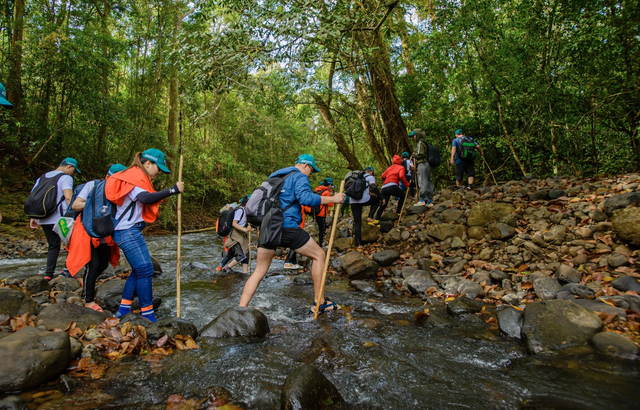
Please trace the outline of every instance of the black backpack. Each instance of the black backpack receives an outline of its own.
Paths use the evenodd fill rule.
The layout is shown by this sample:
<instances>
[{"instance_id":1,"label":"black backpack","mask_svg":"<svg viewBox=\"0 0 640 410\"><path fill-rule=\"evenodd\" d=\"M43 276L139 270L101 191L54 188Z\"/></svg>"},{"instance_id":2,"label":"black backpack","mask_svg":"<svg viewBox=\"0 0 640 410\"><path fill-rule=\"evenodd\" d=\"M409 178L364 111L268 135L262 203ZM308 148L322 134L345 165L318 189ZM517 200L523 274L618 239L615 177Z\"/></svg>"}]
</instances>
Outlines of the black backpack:
<instances>
[{"instance_id":1,"label":"black backpack","mask_svg":"<svg viewBox=\"0 0 640 410\"><path fill-rule=\"evenodd\" d=\"M72 206L74 202L83 188L84 188L85 184L81 184L74 189L72 197L68 208L64 215L64 217L68 217L74 219L74 221L81 212L72 210Z\"/></svg>"},{"instance_id":2,"label":"black backpack","mask_svg":"<svg viewBox=\"0 0 640 410\"><path fill-rule=\"evenodd\" d=\"M358 200L362 199L365 191L369 186L365 176L365 171L350 171L345 178L345 195L346 195L353 199Z\"/></svg>"},{"instance_id":3,"label":"black backpack","mask_svg":"<svg viewBox=\"0 0 640 410\"><path fill-rule=\"evenodd\" d=\"M238 207L233 209L224 211L221 214L217 224L217 229L216 233L222 237L226 237L226 236L230 235L233 229L233 223L234 219L235 211L243 207Z\"/></svg>"},{"instance_id":4,"label":"black backpack","mask_svg":"<svg viewBox=\"0 0 640 410\"><path fill-rule=\"evenodd\" d=\"M438 167L441 163L441 158L440 154L439 149L437 146L433 145L428 145L428 161L431 167L433 168Z\"/></svg>"},{"instance_id":5,"label":"black backpack","mask_svg":"<svg viewBox=\"0 0 640 410\"><path fill-rule=\"evenodd\" d=\"M279 196L285 181L289 176L298 171L293 171L288 174L271 178L264 182L254 190L245 207L247 221L252 225L257 227L261 226L263 220L270 210L274 208L280 209L281 207Z\"/></svg>"},{"instance_id":6,"label":"black backpack","mask_svg":"<svg viewBox=\"0 0 640 410\"><path fill-rule=\"evenodd\" d=\"M64 199L65 199L63 194L60 199L57 196L57 183L60 178L66 174L62 172L52 177L48 178L44 174L40 178L38 184L30 193L24 205L24 211L30 218L37 219L43 219L53 214L58 208ZM61 208L60 210L61 216L62 216Z\"/></svg>"},{"instance_id":7,"label":"black backpack","mask_svg":"<svg viewBox=\"0 0 640 410\"><path fill-rule=\"evenodd\" d=\"M470 138L465 136L462 139L460 143L461 151L459 155L460 158L466 160L475 158L477 151L477 147L474 141Z\"/></svg>"}]
</instances>

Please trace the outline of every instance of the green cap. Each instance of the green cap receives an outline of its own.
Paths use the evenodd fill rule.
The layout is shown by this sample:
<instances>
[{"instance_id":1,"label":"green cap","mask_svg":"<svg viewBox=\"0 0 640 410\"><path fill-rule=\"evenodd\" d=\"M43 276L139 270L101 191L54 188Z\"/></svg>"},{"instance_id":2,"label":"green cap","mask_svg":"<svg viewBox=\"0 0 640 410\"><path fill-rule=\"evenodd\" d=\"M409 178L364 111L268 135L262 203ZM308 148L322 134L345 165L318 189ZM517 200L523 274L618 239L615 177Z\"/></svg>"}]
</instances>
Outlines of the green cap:
<instances>
[{"instance_id":1,"label":"green cap","mask_svg":"<svg viewBox=\"0 0 640 410\"><path fill-rule=\"evenodd\" d=\"M373 167L369 166L365 168L365 171L370 171L374 174L375 174L374 169Z\"/></svg>"},{"instance_id":2,"label":"green cap","mask_svg":"<svg viewBox=\"0 0 640 410\"><path fill-rule=\"evenodd\" d=\"M407 135L410 137L411 137L415 135L415 130L412 131L412 132Z\"/></svg>"},{"instance_id":3,"label":"green cap","mask_svg":"<svg viewBox=\"0 0 640 410\"><path fill-rule=\"evenodd\" d=\"M325 177L324 184L327 185L334 185L334 182L332 178L328 177L326 179Z\"/></svg>"},{"instance_id":4,"label":"green cap","mask_svg":"<svg viewBox=\"0 0 640 410\"><path fill-rule=\"evenodd\" d=\"M78 173L82 173L81 172L78 168L78 164L76 160L68 157L69 158L65 158L60 164L61 166L64 165L70 165L74 166L74 167Z\"/></svg>"},{"instance_id":5,"label":"green cap","mask_svg":"<svg viewBox=\"0 0 640 410\"><path fill-rule=\"evenodd\" d=\"M463 130L462 129L458 129L455 131L455 135L458 135L463 134Z\"/></svg>"},{"instance_id":6,"label":"green cap","mask_svg":"<svg viewBox=\"0 0 640 410\"><path fill-rule=\"evenodd\" d=\"M9 102L6 98L6 90L4 86L0 82L0 105L1 105L8 109L12 109L13 108L13 104Z\"/></svg>"},{"instance_id":7,"label":"green cap","mask_svg":"<svg viewBox=\"0 0 640 410\"><path fill-rule=\"evenodd\" d=\"M166 166L165 158L165 154L161 151L157 149L152 148L152 149L145 150L142 154L142 158L144 158L152 161L158 166L161 171L166 173L170 173L169 169Z\"/></svg>"},{"instance_id":8,"label":"green cap","mask_svg":"<svg viewBox=\"0 0 640 410\"><path fill-rule=\"evenodd\" d=\"M111 166L108 171L108 175L112 175L118 172L120 172L124 170L126 170L126 168L124 165L120 164L115 164Z\"/></svg>"},{"instance_id":9,"label":"green cap","mask_svg":"<svg viewBox=\"0 0 640 410\"><path fill-rule=\"evenodd\" d=\"M403 158L409 158L409 153L407 152L403 152L402 157Z\"/></svg>"},{"instance_id":10,"label":"green cap","mask_svg":"<svg viewBox=\"0 0 640 410\"><path fill-rule=\"evenodd\" d=\"M297 158L296 163L300 163L309 165L313 168L315 172L321 172L321 171L316 165L314 157L308 154L302 154Z\"/></svg>"}]
</instances>

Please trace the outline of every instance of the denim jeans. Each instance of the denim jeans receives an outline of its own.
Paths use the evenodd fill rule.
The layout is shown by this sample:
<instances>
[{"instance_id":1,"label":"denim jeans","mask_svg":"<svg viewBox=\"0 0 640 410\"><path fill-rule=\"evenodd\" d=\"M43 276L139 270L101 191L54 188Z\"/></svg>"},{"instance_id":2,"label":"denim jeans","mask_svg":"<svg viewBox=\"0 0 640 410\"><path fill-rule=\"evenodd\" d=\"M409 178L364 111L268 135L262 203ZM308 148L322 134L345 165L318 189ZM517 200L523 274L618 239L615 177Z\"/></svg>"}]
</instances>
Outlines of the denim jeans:
<instances>
[{"instance_id":1,"label":"denim jeans","mask_svg":"<svg viewBox=\"0 0 640 410\"><path fill-rule=\"evenodd\" d=\"M113 235L113 239L123 252L132 268L132 270L126 282L122 297L123 299L132 300L137 292L141 309L153 305L152 287L153 267L147 245L141 233L146 224L142 222L134 225L127 230L115 231Z\"/></svg>"}]
</instances>

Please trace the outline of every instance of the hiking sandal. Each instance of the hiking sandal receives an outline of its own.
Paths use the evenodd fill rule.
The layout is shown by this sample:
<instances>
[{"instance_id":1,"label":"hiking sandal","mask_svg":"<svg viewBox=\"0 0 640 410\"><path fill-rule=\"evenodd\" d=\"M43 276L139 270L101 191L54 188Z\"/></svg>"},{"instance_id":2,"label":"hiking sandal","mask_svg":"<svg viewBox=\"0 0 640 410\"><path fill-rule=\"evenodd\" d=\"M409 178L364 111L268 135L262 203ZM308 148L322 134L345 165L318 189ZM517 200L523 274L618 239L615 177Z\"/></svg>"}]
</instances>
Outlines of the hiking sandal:
<instances>
[{"instance_id":1,"label":"hiking sandal","mask_svg":"<svg viewBox=\"0 0 640 410\"><path fill-rule=\"evenodd\" d=\"M321 304L319 309L318 314L322 314L326 311L332 311L339 310L340 306L334 302L331 301L327 299L325 299L325 303ZM315 312L316 302L314 302L312 307L310 309L310 313L315 314Z\"/></svg>"}]
</instances>

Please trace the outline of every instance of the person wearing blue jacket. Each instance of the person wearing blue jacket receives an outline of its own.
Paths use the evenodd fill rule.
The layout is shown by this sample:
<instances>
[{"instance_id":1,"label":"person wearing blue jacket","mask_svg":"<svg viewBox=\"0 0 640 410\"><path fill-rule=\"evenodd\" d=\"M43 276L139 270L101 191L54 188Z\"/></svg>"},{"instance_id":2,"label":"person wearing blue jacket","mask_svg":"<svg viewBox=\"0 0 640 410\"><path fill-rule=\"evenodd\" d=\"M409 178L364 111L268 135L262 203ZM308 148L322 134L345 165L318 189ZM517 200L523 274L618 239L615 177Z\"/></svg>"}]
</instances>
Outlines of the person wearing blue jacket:
<instances>
[{"instance_id":1,"label":"person wearing blue jacket","mask_svg":"<svg viewBox=\"0 0 640 410\"><path fill-rule=\"evenodd\" d=\"M318 301L323 269L325 260L325 253L310 235L300 227L302 220L302 206L313 207L333 203L341 203L344 199L344 194L340 193L330 196L320 196L312 191L309 182L309 177L312 173L321 172L315 163L315 159L310 154L302 154L296 161L295 166L281 169L271 174L269 178L286 175L292 173L285 181L279 197L282 210L286 209L283 215L283 226L280 247L289 248L296 253L306 256L312 260L311 274L314 286L314 308L316 303L320 303L320 312L340 309L337 304L328 300ZM256 269L245 284L239 306L247 307L261 281L267 273L274 255L276 247L271 248L259 247L257 253L257 262Z\"/></svg>"}]
</instances>

